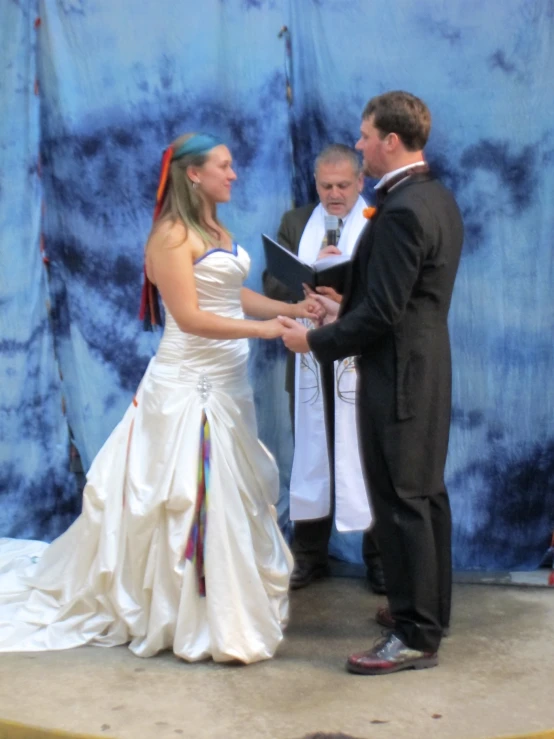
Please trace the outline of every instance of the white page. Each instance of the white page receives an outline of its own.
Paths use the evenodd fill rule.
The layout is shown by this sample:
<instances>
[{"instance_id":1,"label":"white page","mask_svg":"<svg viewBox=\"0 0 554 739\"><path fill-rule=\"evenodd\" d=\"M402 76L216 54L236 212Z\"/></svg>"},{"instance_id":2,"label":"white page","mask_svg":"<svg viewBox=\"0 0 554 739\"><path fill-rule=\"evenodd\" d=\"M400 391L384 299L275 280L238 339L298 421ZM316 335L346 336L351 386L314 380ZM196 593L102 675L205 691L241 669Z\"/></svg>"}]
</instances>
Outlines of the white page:
<instances>
[{"instance_id":1,"label":"white page","mask_svg":"<svg viewBox=\"0 0 554 739\"><path fill-rule=\"evenodd\" d=\"M338 254L333 254L321 258L316 261L311 265L314 270L318 271L346 262L350 261L350 256L344 254L336 255Z\"/></svg>"}]
</instances>

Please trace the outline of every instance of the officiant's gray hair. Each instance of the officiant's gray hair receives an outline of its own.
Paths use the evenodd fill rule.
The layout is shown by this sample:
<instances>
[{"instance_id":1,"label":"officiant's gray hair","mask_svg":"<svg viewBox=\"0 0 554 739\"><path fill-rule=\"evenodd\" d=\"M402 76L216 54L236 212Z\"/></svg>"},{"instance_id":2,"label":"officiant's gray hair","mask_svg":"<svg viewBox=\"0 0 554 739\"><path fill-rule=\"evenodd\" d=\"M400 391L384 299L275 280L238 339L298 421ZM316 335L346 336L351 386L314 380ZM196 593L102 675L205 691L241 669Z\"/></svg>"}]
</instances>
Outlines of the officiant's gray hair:
<instances>
[{"instance_id":1,"label":"officiant's gray hair","mask_svg":"<svg viewBox=\"0 0 554 739\"><path fill-rule=\"evenodd\" d=\"M358 152L351 147L343 144L334 143L324 148L317 157L315 161L314 174L317 175L318 168L322 164L336 164L345 161L349 161L352 165L354 172L357 177L361 172L361 161Z\"/></svg>"}]
</instances>

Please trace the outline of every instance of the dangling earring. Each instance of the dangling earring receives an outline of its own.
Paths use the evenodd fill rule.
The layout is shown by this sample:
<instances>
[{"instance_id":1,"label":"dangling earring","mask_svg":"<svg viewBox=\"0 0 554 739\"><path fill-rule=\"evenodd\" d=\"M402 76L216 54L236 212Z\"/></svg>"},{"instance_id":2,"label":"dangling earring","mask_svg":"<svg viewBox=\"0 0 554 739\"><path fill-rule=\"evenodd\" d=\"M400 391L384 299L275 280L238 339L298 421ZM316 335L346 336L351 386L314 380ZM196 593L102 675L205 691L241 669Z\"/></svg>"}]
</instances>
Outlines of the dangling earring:
<instances>
[{"instance_id":1,"label":"dangling earring","mask_svg":"<svg viewBox=\"0 0 554 739\"><path fill-rule=\"evenodd\" d=\"M196 190L197 190L200 183L198 182L200 181L193 181L192 184L193 189Z\"/></svg>"}]
</instances>

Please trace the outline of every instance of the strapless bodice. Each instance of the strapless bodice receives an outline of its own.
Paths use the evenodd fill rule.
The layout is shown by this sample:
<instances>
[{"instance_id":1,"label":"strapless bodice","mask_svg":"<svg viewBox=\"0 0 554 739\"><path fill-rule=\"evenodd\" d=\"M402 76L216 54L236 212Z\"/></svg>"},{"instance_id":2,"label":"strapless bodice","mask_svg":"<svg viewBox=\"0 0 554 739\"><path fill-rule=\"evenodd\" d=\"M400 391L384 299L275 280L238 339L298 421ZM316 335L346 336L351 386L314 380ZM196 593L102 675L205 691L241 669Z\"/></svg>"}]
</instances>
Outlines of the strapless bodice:
<instances>
[{"instance_id":1,"label":"strapless bodice","mask_svg":"<svg viewBox=\"0 0 554 739\"><path fill-rule=\"evenodd\" d=\"M154 361L159 370L170 372L173 377L178 370L180 379L197 382L200 375L209 377L209 382L227 382L244 375L248 356L248 339L209 339L182 332L171 314L166 308L164 332ZM234 243L232 252L221 249L211 249L194 263L194 272L199 308L229 318L240 319L244 317L241 304L241 290L250 266L250 258L245 250Z\"/></svg>"}]
</instances>

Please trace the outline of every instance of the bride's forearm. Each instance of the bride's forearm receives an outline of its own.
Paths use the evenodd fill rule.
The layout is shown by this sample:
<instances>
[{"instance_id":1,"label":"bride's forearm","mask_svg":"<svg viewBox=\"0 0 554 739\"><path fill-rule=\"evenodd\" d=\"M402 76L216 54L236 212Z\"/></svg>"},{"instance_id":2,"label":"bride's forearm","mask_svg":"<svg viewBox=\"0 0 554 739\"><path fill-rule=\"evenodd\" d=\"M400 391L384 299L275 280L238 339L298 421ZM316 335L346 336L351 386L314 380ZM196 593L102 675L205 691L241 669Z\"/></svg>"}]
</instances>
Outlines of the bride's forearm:
<instances>
[{"instance_id":1,"label":"bride's forearm","mask_svg":"<svg viewBox=\"0 0 554 739\"><path fill-rule=\"evenodd\" d=\"M173 316L181 331L200 337L219 340L249 338L265 338L265 325L264 321L225 317L209 311L198 309L192 310L174 310Z\"/></svg>"},{"instance_id":2,"label":"bride's forearm","mask_svg":"<svg viewBox=\"0 0 554 739\"><path fill-rule=\"evenodd\" d=\"M242 288L241 295L241 302L244 313L249 316L260 319L271 319L281 315L296 319L299 315L297 304L289 303L282 301L274 300L252 290L248 288Z\"/></svg>"}]
</instances>

